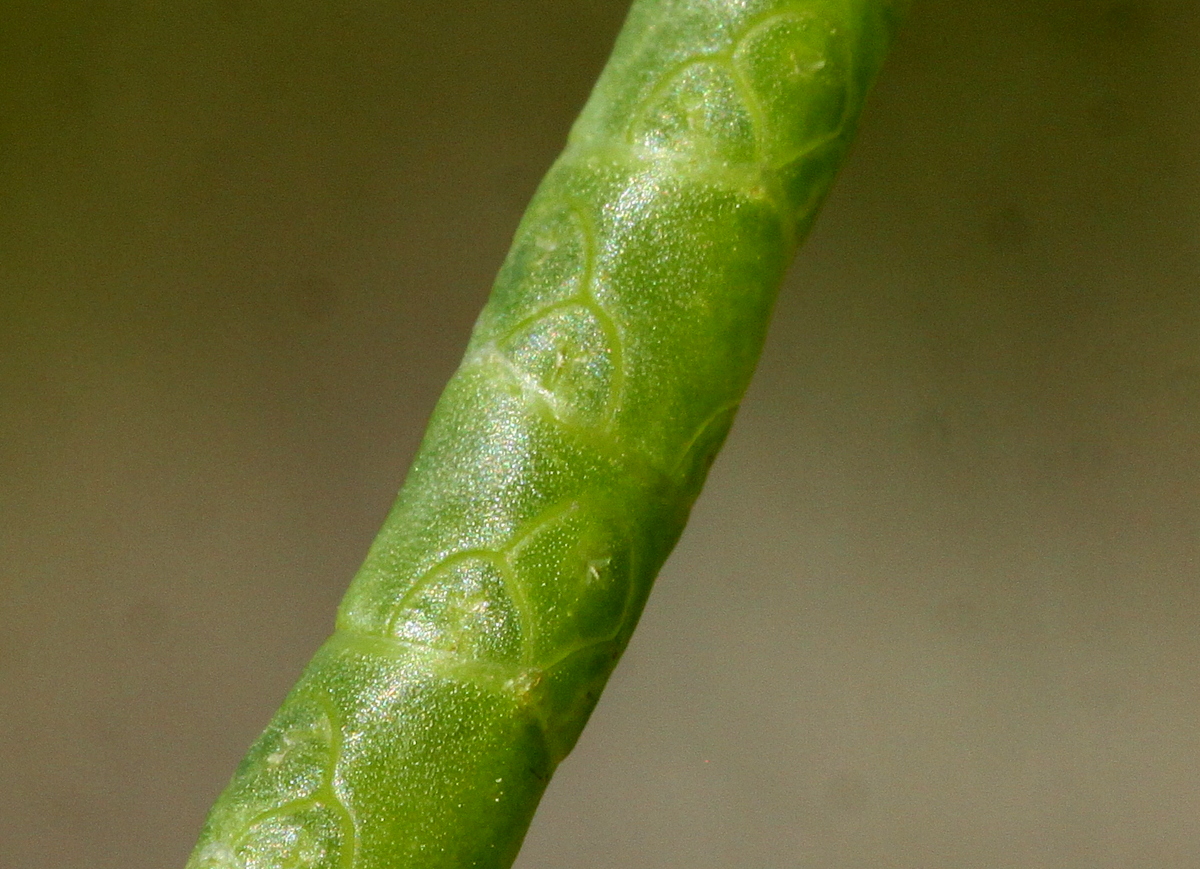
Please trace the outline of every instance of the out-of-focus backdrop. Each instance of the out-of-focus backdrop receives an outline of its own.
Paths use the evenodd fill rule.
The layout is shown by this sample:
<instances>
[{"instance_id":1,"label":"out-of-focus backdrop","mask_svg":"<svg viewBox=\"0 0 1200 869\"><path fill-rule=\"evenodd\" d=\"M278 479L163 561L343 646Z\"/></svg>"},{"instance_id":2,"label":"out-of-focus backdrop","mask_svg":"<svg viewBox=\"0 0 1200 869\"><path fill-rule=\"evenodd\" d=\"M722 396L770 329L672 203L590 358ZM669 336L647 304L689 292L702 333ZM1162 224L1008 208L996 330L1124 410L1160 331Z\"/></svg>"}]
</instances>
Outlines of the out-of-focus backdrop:
<instances>
[{"instance_id":1,"label":"out-of-focus backdrop","mask_svg":"<svg viewBox=\"0 0 1200 869\"><path fill-rule=\"evenodd\" d=\"M1200 6L1189 0L920 0L865 115L860 141L782 295L768 348L731 439L588 731L551 786L519 862L520 869L783 867L790 869L1157 869L1200 866ZM334 607L393 498L439 389L453 369L523 208L583 101L625 12L625 0L189 0L175 3L5 1L0 10L0 859L3 869L157 869L182 866L210 802L332 623Z\"/></svg>"}]
</instances>

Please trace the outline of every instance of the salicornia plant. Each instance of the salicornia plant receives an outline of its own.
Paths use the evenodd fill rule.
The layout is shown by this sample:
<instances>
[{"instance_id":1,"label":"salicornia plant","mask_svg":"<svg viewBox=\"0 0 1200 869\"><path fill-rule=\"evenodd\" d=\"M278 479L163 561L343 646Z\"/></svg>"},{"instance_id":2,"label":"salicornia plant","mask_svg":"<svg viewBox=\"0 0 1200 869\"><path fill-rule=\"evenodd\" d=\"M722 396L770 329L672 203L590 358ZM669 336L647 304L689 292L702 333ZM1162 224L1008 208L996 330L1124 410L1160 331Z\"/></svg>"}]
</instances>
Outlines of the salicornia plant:
<instances>
[{"instance_id":1,"label":"salicornia plant","mask_svg":"<svg viewBox=\"0 0 1200 869\"><path fill-rule=\"evenodd\" d=\"M891 0L636 0L600 81L526 214L463 360L443 395L398 500L342 604L335 633L317 654L210 814L190 869L497 869L511 864L554 767L569 753L634 627L655 575L676 540L755 366L775 294L791 257L834 176L899 13Z\"/></svg>"}]
</instances>

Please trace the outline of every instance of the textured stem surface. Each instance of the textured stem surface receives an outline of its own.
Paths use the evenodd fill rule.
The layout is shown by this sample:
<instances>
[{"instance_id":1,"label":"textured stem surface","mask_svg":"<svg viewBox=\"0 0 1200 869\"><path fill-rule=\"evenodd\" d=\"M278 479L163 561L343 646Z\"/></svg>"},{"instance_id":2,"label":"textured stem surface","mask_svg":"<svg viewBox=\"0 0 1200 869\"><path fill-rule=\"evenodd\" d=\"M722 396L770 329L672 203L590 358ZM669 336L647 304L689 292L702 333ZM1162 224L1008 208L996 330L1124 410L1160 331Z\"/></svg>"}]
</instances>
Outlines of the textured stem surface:
<instances>
[{"instance_id":1,"label":"textured stem surface","mask_svg":"<svg viewBox=\"0 0 1200 869\"><path fill-rule=\"evenodd\" d=\"M600 81L524 218L459 369L447 387L397 502L341 606L335 635L320 650L209 816L189 869L452 869L510 866L553 769L572 748L637 621L655 575L675 542L751 375L781 278L836 171L898 15L897 3L880 0L637 0Z\"/></svg>"}]
</instances>

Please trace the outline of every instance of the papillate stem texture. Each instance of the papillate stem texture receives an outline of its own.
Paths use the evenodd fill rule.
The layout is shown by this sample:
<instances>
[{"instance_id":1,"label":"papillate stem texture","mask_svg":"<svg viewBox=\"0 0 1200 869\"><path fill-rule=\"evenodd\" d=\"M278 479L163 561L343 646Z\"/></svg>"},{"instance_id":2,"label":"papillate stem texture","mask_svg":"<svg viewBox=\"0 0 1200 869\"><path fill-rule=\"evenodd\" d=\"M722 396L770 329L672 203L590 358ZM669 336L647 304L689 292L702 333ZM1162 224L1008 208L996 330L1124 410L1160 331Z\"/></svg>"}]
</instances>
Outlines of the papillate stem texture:
<instances>
[{"instance_id":1,"label":"papillate stem texture","mask_svg":"<svg viewBox=\"0 0 1200 869\"><path fill-rule=\"evenodd\" d=\"M315 657L210 814L189 869L499 869L510 866L553 769L571 750L638 619L654 577L675 542L752 374L783 273L836 171L898 15L897 3L865 0L637 0L601 79L524 218L458 371L448 385L396 504L341 606L336 631Z\"/></svg>"}]
</instances>

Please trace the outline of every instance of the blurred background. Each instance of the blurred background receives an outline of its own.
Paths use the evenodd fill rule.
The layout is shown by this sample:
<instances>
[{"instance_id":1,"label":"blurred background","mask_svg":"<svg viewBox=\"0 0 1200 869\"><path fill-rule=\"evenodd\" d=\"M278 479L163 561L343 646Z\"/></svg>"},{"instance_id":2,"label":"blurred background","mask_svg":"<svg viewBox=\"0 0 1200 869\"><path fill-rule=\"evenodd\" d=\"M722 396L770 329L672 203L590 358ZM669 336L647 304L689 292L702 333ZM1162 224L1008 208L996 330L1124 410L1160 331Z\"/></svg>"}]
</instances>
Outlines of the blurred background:
<instances>
[{"instance_id":1,"label":"blurred background","mask_svg":"<svg viewBox=\"0 0 1200 869\"><path fill-rule=\"evenodd\" d=\"M919 0L870 104L852 157L782 293L767 352L727 447L589 729L550 787L518 865L522 869L761 867L856 869L1197 867L1200 857L1200 7L1188 0ZM0 7L0 868L181 868L211 802L332 623L334 607L384 516L533 188L561 146L625 12L625 0L184 0L172 3L5 0Z\"/></svg>"}]
</instances>

